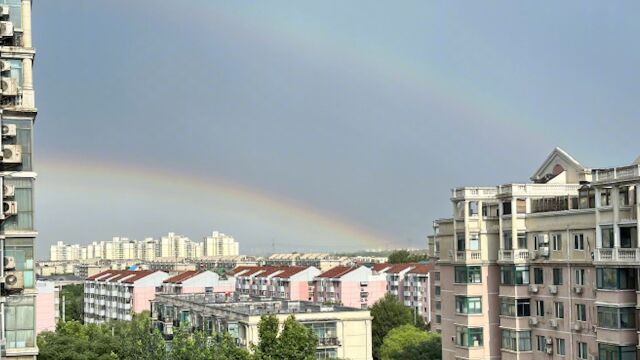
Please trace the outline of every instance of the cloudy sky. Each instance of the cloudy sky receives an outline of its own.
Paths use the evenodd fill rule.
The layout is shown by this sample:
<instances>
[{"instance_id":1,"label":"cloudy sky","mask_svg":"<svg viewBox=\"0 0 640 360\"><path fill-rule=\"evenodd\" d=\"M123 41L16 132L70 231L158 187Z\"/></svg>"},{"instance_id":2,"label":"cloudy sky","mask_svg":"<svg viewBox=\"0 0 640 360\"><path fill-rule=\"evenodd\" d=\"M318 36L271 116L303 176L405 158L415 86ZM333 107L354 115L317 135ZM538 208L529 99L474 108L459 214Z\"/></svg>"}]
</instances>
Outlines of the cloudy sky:
<instances>
[{"instance_id":1,"label":"cloudy sky","mask_svg":"<svg viewBox=\"0 0 640 360\"><path fill-rule=\"evenodd\" d=\"M270 1L55 0L33 2L34 42L38 52L34 69L38 111L36 132L38 178L37 205L40 258L48 256L48 246L58 240L83 244L117 235L141 238L173 231L198 239L214 229L236 236L244 253L293 250L333 250L423 245L433 219L450 215L449 190L453 186L525 182L554 146L562 147L587 166L627 165L640 154L637 144L640 49L637 45L639 3L503 1L468 2Z\"/></svg>"}]
</instances>

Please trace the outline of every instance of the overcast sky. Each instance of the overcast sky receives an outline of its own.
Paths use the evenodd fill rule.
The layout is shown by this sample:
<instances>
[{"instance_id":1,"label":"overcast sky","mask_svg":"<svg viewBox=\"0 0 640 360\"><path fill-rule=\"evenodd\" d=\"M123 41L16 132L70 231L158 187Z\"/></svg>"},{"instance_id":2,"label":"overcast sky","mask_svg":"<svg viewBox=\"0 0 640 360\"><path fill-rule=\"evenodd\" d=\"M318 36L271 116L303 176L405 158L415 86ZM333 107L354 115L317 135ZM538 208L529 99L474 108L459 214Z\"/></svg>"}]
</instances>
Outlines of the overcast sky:
<instances>
[{"instance_id":1,"label":"overcast sky","mask_svg":"<svg viewBox=\"0 0 640 360\"><path fill-rule=\"evenodd\" d=\"M385 246L424 246L433 219L450 215L449 188L462 185L487 185L526 181L555 145L563 148L587 166L627 165L638 156L640 47L636 46L639 29L637 2L589 2L489 1L477 2L265 1L96 1L59 0L34 2L35 85L39 112L36 127L38 258L48 257L48 246L58 240L83 244L120 235L139 238L175 231L197 239L216 229L239 239L243 253L297 250L338 250Z\"/></svg>"}]
</instances>

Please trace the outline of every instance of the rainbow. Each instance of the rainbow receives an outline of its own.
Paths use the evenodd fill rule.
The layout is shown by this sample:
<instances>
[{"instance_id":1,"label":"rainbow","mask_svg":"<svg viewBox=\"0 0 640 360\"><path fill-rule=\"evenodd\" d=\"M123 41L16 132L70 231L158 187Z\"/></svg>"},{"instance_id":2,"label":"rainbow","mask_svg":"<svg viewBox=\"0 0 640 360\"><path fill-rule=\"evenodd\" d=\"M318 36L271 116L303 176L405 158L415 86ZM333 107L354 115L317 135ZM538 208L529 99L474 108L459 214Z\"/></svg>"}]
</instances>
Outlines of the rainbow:
<instances>
[{"instance_id":1,"label":"rainbow","mask_svg":"<svg viewBox=\"0 0 640 360\"><path fill-rule=\"evenodd\" d=\"M41 190L45 182L50 183L59 180L63 183L69 183L69 179L82 179L81 188L91 193L101 193L108 194L114 191L120 191L124 188L133 195L154 198L162 198L168 205L174 200L191 201L203 211L202 216L206 215L206 210L221 204L235 204L232 209L228 207L215 210L242 212L241 217L246 218L248 224L257 219L264 221L263 215L267 214L268 221L276 221L280 227L295 224L311 231L318 230L323 234L329 234L333 239L327 239L327 244L332 244L359 245L368 248L387 248L393 240L357 224L349 222L330 213L322 211L281 195L272 194L214 177L201 177L183 172L172 172L150 167L143 164L130 164L55 156L40 157L36 165L39 173L38 185ZM300 238L301 246L308 240Z\"/></svg>"}]
</instances>

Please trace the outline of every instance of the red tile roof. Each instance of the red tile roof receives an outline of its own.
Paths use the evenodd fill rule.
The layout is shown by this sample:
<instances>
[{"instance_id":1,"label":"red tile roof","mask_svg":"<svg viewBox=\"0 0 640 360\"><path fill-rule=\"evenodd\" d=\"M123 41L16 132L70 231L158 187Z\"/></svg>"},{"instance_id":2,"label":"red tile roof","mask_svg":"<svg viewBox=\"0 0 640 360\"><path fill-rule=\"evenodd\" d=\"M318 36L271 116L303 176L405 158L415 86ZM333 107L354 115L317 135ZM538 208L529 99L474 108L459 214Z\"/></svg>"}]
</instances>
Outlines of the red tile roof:
<instances>
[{"instance_id":1,"label":"red tile roof","mask_svg":"<svg viewBox=\"0 0 640 360\"><path fill-rule=\"evenodd\" d=\"M87 278L87 280L90 280L102 282L116 282L120 281L124 279L123 283L132 283L137 280L141 279L155 272L150 270L133 271L129 270L108 270L100 273Z\"/></svg>"},{"instance_id":2,"label":"red tile roof","mask_svg":"<svg viewBox=\"0 0 640 360\"><path fill-rule=\"evenodd\" d=\"M132 274L133 272L133 276L129 277L122 281L122 282L127 283L132 283L156 272L157 271L147 270L143 270L141 271L131 271Z\"/></svg>"},{"instance_id":3,"label":"red tile roof","mask_svg":"<svg viewBox=\"0 0 640 360\"><path fill-rule=\"evenodd\" d=\"M317 277L322 278L339 278L352 271L358 268L356 267L342 266L337 266L333 268L332 268L325 272L317 276Z\"/></svg>"},{"instance_id":4,"label":"red tile roof","mask_svg":"<svg viewBox=\"0 0 640 360\"><path fill-rule=\"evenodd\" d=\"M164 283L169 283L180 284L184 281L204 272L204 270L194 270L192 271L188 271L182 272L178 274L168 278L169 279L164 280Z\"/></svg>"},{"instance_id":5,"label":"red tile roof","mask_svg":"<svg viewBox=\"0 0 640 360\"><path fill-rule=\"evenodd\" d=\"M393 264L386 272L386 273L397 274L408 269L416 266L416 264L406 263L404 264Z\"/></svg>"},{"instance_id":6,"label":"red tile roof","mask_svg":"<svg viewBox=\"0 0 640 360\"><path fill-rule=\"evenodd\" d=\"M384 263L376 263L378 264L373 264L372 269L373 271L378 272L379 272L388 268L392 266L392 264Z\"/></svg>"},{"instance_id":7,"label":"red tile roof","mask_svg":"<svg viewBox=\"0 0 640 360\"><path fill-rule=\"evenodd\" d=\"M290 266L292 267L287 267L281 268L282 272L277 274L276 277L279 278L286 279L284 278L289 278L294 275L299 273L309 268L310 267L296 266Z\"/></svg>"},{"instance_id":8,"label":"red tile roof","mask_svg":"<svg viewBox=\"0 0 640 360\"><path fill-rule=\"evenodd\" d=\"M116 273L120 271L118 270L106 270L88 277L87 276L86 280L95 280L98 278L108 274L111 273L115 274Z\"/></svg>"},{"instance_id":9,"label":"red tile roof","mask_svg":"<svg viewBox=\"0 0 640 360\"><path fill-rule=\"evenodd\" d=\"M239 266L235 268L228 271L227 274L234 275L235 275L241 272L252 269L257 268L257 266Z\"/></svg>"},{"instance_id":10,"label":"red tile roof","mask_svg":"<svg viewBox=\"0 0 640 360\"><path fill-rule=\"evenodd\" d=\"M434 268L433 264L419 264L409 271L409 273L416 274L428 274Z\"/></svg>"}]
</instances>

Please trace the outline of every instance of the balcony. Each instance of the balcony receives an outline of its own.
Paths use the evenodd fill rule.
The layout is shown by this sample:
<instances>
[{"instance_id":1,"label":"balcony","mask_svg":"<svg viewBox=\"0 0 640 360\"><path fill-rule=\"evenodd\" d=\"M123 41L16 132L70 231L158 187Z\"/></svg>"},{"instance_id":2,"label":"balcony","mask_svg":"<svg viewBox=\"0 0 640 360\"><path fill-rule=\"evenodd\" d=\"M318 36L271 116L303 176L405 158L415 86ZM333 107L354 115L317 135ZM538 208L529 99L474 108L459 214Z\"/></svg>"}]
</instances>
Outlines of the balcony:
<instances>
[{"instance_id":1,"label":"balcony","mask_svg":"<svg viewBox=\"0 0 640 360\"><path fill-rule=\"evenodd\" d=\"M482 259L482 255L481 250L467 250L465 251L456 251L455 254L455 261L458 262L480 262Z\"/></svg>"},{"instance_id":2,"label":"balcony","mask_svg":"<svg viewBox=\"0 0 640 360\"><path fill-rule=\"evenodd\" d=\"M499 250L498 259L499 262L520 263L528 263L530 259L530 254L529 250L525 249L518 249L514 250Z\"/></svg>"},{"instance_id":3,"label":"balcony","mask_svg":"<svg viewBox=\"0 0 640 360\"><path fill-rule=\"evenodd\" d=\"M318 341L318 345L319 347L336 346L340 346L340 341L335 337L325 337L323 338L319 338Z\"/></svg>"},{"instance_id":4,"label":"balcony","mask_svg":"<svg viewBox=\"0 0 640 360\"><path fill-rule=\"evenodd\" d=\"M498 190L494 187L464 187L462 188L452 189L452 198L460 199L479 198L485 198L495 196Z\"/></svg>"},{"instance_id":5,"label":"balcony","mask_svg":"<svg viewBox=\"0 0 640 360\"><path fill-rule=\"evenodd\" d=\"M627 264L631 265L636 264L640 259L640 248L596 248L594 252L594 263L604 263Z\"/></svg>"},{"instance_id":6,"label":"balcony","mask_svg":"<svg viewBox=\"0 0 640 360\"><path fill-rule=\"evenodd\" d=\"M640 165L634 165L628 166L615 168L595 170L593 174L593 182L605 182L628 179L638 177L640 176Z\"/></svg>"},{"instance_id":7,"label":"balcony","mask_svg":"<svg viewBox=\"0 0 640 360\"><path fill-rule=\"evenodd\" d=\"M580 185L566 184L506 184L498 187L498 195L519 196L533 195L538 196L560 196L572 194L577 195Z\"/></svg>"}]
</instances>

